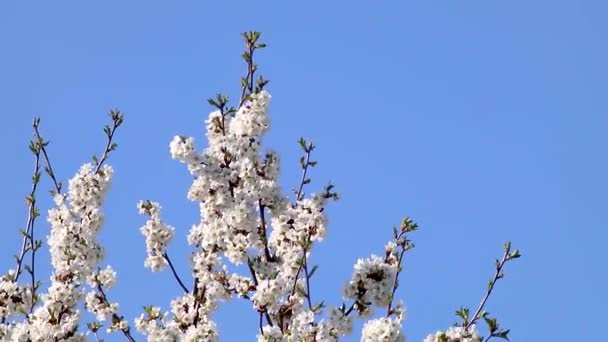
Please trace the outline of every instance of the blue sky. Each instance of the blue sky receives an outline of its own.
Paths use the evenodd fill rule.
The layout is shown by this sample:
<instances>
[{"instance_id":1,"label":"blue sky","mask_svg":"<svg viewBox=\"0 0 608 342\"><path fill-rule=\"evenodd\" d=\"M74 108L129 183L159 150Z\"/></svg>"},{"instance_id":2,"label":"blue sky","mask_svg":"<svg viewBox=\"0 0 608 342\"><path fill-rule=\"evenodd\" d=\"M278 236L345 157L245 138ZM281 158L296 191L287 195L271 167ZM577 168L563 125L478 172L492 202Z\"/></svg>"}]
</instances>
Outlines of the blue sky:
<instances>
[{"instance_id":1,"label":"blue sky","mask_svg":"<svg viewBox=\"0 0 608 342\"><path fill-rule=\"evenodd\" d=\"M407 257L399 295L408 304L409 316L404 327L410 341L419 341L429 333L455 323L454 310L462 305L477 306L505 240L512 240L525 256L510 265L487 307L511 332L512 341L555 341L600 340L604 337L604 309L608 304L605 247L608 182L607 135L608 24L605 17L608 6L605 1L364 1L184 2L168 4L157 1L129 1L30 3L4 2L0 4L0 89L3 159L0 175L3 183L2 228L0 267L7 270L18 247L18 228L25 224L26 212L22 199L28 191L32 161L27 149L32 116L40 116L58 175L65 181L102 146L107 111L119 107L126 115L126 123L118 135L119 150L110 158L116 175L106 208L107 220L101 239L107 244L107 260L119 273L118 287L108 295L121 302L123 314L133 318L144 304L161 304L165 309L179 290L169 273L154 274L143 268L145 245L138 229L146 219L138 215L134 203L143 198L162 202L166 221L176 226L177 238L169 250L184 277L188 274L186 232L198 220L197 207L184 197L191 179L184 167L169 158L168 143L174 135L192 135L203 148L203 121L210 109L205 99L219 92L238 97L238 80L242 73L240 31L258 29L269 46L258 58L262 73L271 81L273 126L265 145L281 152L283 165L282 183L287 190L298 183L299 136L312 138L318 146L312 186L319 188L331 179L344 198L330 208L330 237L314 250L314 261L320 264L312 297L339 304L342 284L349 279L355 259L381 251L394 226L406 215L414 218L422 228L413 238L417 246ZM216 316L225 341L251 340L256 332L256 317L246 302L238 301L225 306ZM41 219L38 230L49 231Z\"/></svg>"}]
</instances>

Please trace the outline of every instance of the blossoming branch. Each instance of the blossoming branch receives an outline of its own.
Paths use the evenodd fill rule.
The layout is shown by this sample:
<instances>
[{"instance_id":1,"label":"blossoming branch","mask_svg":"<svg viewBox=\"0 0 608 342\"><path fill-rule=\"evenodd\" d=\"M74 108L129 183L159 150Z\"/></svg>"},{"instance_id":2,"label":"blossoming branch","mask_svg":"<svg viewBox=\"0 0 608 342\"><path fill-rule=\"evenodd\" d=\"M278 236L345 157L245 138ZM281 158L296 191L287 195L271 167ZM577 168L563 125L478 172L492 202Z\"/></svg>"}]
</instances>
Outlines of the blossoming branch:
<instances>
[{"instance_id":1,"label":"blossoming branch","mask_svg":"<svg viewBox=\"0 0 608 342\"><path fill-rule=\"evenodd\" d=\"M324 301L315 296L314 283L317 266L310 263L313 247L325 239L328 232L327 205L340 198L332 183L315 192L308 191L311 170L318 164L313 159L316 145L301 138L301 177L291 196L285 195L279 182L280 160L278 153L263 148L263 139L270 126L269 110L271 96L255 62L256 52L265 47L258 32L244 32L246 73L241 80L240 99L231 107L229 97L220 94L208 101L214 109L205 121L208 143L202 151L197 148L192 137L175 136L169 145L170 157L183 163L194 179L186 197L200 207L200 216L190 229L187 239L193 250L189 258L191 274L179 275L173 263L183 260L169 255L168 248L174 237L174 228L162 219L160 203L144 199L137 204L138 212L148 218L140 229L148 252L143 265L154 272L169 270L183 293L170 301L167 312L163 302L145 306L142 314L131 321L120 314L120 305L112 300L109 290L117 284L117 272L103 262L105 250L96 238L103 226L103 205L114 171L106 162L117 146L113 139L124 118L119 111L110 112L111 124L104 128L107 140L102 154L82 166L70 180L65 193L54 172L47 151L48 143L40 135L38 118L34 122L35 139L29 145L35 160L32 188L26 199L28 217L15 267L0 278L0 338L4 341L85 341L105 333L118 334L128 341L135 341L134 329L151 341L218 341L221 333L213 319L213 313L225 302L236 299L248 301L259 323L258 331L251 334L259 341L335 341L352 334L354 320L364 320L361 341L404 341L405 304L395 298L407 252L415 247L409 236L419 228L410 218L404 219L380 254L360 259L355 263L351 279L346 282L340 300ZM503 278L505 264L521 255L507 242L502 259L496 261L496 271L481 302L473 314L465 307L456 312L462 323L428 336L424 342L447 342L486 341L496 338L508 339L508 332L484 309L498 280ZM42 164L54 187L52 192L55 205L47 214L50 232L44 241L49 248L53 270L48 288L43 291L35 274L36 252L43 244L34 225L39 214L36 199ZM82 328L83 309L92 314L96 319ZM483 339L476 327L481 320L488 326L488 335ZM243 265L244 273L230 272L230 265ZM20 276L25 272L31 276L28 282Z\"/></svg>"}]
</instances>

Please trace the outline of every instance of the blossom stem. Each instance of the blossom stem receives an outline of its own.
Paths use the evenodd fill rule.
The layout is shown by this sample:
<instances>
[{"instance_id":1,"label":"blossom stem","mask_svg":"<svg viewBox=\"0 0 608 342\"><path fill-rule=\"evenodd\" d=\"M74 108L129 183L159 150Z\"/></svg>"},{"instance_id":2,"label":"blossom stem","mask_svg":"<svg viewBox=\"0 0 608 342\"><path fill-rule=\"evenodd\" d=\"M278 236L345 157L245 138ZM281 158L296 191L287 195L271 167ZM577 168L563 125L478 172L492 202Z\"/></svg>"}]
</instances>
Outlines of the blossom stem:
<instances>
[{"instance_id":1,"label":"blossom stem","mask_svg":"<svg viewBox=\"0 0 608 342\"><path fill-rule=\"evenodd\" d=\"M306 253L307 255L306 249L304 252L303 261L304 263L303 268L305 272L306 284L306 296L309 309L312 309L312 303L310 289L310 278L307 263L307 258ZM310 241L310 237L309 235L309 239Z\"/></svg>"},{"instance_id":2,"label":"blossom stem","mask_svg":"<svg viewBox=\"0 0 608 342\"><path fill-rule=\"evenodd\" d=\"M263 337L264 334L263 327L263 315L261 311L259 314L259 325L260 333Z\"/></svg>"},{"instance_id":3,"label":"blossom stem","mask_svg":"<svg viewBox=\"0 0 608 342\"><path fill-rule=\"evenodd\" d=\"M355 307L356 302L353 302L349 308L349 309L345 311L344 316L346 317L350 315L354 309Z\"/></svg>"},{"instance_id":4,"label":"blossom stem","mask_svg":"<svg viewBox=\"0 0 608 342\"><path fill-rule=\"evenodd\" d=\"M162 256L167 261L168 265L169 265L174 277L177 281L185 293L189 293L189 291L182 281L178 274L177 273L170 258L169 257L168 253L164 252Z\"/></svg>"}]
</instances>

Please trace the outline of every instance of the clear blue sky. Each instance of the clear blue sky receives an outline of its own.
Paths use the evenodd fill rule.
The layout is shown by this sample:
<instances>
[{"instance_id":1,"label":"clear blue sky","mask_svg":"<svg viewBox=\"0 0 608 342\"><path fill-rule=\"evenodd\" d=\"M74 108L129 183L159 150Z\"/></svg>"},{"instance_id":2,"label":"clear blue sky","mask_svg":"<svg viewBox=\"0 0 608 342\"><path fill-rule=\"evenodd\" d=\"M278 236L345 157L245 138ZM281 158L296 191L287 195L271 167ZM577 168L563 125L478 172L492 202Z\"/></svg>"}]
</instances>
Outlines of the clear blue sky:
<instances>
[{"instance_id":1,"label":"clear blue sky","mask_svg":"<svg viewBox=\"0 0 608 342\"><path fill-rule=\"evenodd\" d=\"M203 122L210 109L205 99L220 91L236 97L242 69L240 31L259 30L270 47L260 55L261 72L271 81L273 127L265 144L282 153L284 186L287 190L298 182L299 136L310 137L317 143L318 166L313 171L313 186L319 188L331 179L344 198L330 208L330 237L314 251L314 261L321 263L312 297L339 304L342 284L349 279L355 258L381 252L393 226L408 214L420 223L422 230L413 237L418 247L408 255L399 293L410 309L405 328L410 341L420 341L425 335L455 322L454 310L461 305L476 306L493 271L493 258L500 255L503 242L510 239L525 257L509 265L488 307L512 333L512 341L603 341L608 285L605 260L607 198L608 88L608 6L605 1L516 0L506 1L296 1L235 2L187 1L170 4L153 1L60 2L29 4L5 1L0 4L0 93L3 155L0 170L3 193L0 267L7 270L18 247L18 230L27 218L22 198L29 190L32 160L27 148L32 116L41 116L44 135L51 140L50 150L58 175L65 180L103 146L103 125L111 108L121 108L127 119L118 136L119 150L110 158L116 175L106 206L107 220L102 236L107 246L108 260L118 271L118 287L109 293L130 319L140 312L140 305L156 303L166 307L179 290L169 273L154 274L143 268L144 241L138 230L144 221L134 206L140 198L161 201L167 221L176 226L177 239L169 249L185 278L187 269L185 233L198 218L197 207L184 197L191 180L184 167L169 158L168 143L175 134L195 136L203 148ZM228 305L217 314L224 341L252 340L256 332L256 316L242 300ZM49 230L42 220L38 230Z\"/></svg>"}]
</instances>

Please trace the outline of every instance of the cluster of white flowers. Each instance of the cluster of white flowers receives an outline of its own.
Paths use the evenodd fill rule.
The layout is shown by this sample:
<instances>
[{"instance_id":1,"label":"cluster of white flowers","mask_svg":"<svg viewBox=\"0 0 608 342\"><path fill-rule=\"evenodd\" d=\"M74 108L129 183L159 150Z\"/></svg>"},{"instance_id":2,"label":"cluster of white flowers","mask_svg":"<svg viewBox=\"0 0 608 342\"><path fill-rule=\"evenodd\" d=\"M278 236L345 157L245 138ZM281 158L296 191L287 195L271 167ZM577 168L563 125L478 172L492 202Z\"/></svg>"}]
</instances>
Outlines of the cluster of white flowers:
<instances>
[{"instance_id":1,"label":"cluster of white flowers","mask_svg":"<svg viewBox=\"0 0 608 342\"><path fill-rule=\"evenodd\" d=\"M233 116L224 114L221 110L212 112L206 122L209 146L200 153L196 152L193 137L176 136L170 143L171 157L186 164L194 179L187 198L200 204L200 222L192 227L188 235L188 242L197 248L190 259L196 286L194 290L172 302L173 323L165 323L166 317L157 310L148 310L147 317L141 316L136 323L139 330L147 334L150 340L157 340L156 336L185 337L192 326L201 325L196 321L211 322L209 316L220 301L230 299L233 294L250 300L254 308L266 320L258 336L258 341L301 341L305 340L334 341L352 332L352 315L344 309L330 308L325 318L320 317L320 310L312 308L309 295L307 262L314 242L322 241L326 234L327 220L325 209L329 193L313 194L306 198L299 197L293 203L283 194L278 183L279 169L278 155L272 151L261 153L262 135L269 129L268 108L270 96L266 91L251 94ZM361 313L371 313L371 305L385 307L391 303L394 283L397 274L396 243L385 258L375 257L357 261L352 280L346 285L345 298L354 301L353 307ZM159 204L147 201L139 204L140 212L148 214L151 218L142 229L145 236L149 258L162 254L172 235L172 229L161 222L158 213ZM392 314L399 316L371 321L364 332L364 341L379 335L386 341L400 341L402 315L393 310ZM234 264L248 263L251 275L227 274L227 267L221 263L223 258Z\"/></svg>"},{"instance_id":2,"label":"cluster of white flowers","mask_svg":"<svg viewBox=\"0 0 608 342\"><path fill-rule=\"evenodd\" d=\"M444 332L439 330L437 333L427 336L424 340L424 342L481 342L481 338L476 329L474 324L467 329L461 326L457 326L451 327Z\"/></svg>"},{"instance_id":3,"label":"cluster of white flowers","mask_svg":"<svg viewBox=\"0 0 608 342\"><path fill-rule=\"evenodd\" d=\"M224 114L221 110L212 112L206 122L209 146L200 153L196 152L193 137L176 136L170 143L171 157L186 164L194 179L187 198L200 204L200 222L192 227L188 235L188 242L197 248L190 259L196 286L192 292L172 302L173 321L178 322L176 331L174 323L163 323L166 315L161 316L160 311L148 310L147 317L141 316L136 323L139 330L147 334L150 340L157 340L155 336L170 336L184 338L197 319L211 323L209 316L220 301L230 299L233 294L250 300L255 310L266 319L258 336L258 341L300 341L304 340L335 341L352 332L352 315L344 309L330 308L325 319L320 317L320 310L312 309L307 282L308 273L307 263L313 243L323 240L326 234L327 220L325 209L329 193L313 194L306 198L298 198L293 203L283 194L278 183L279 169L278 155L272 151L261 153L262 135L269 129L268 108L270 96L266 91L251 94L233 116ZM357 261L352 280L346 285L345 296L360 313L371 313L371 305L386 307L392 300L393 287L398 268L396 254L397 245L393 243L385 258L375 257ZM142 229L150 257L162 254L172 235L172 229L161 222L158 213L159 204L147 201L139 204L140 212L148 214L151 218ZM382 336L381 340L398 341L402 338L401 323L403 315L396 318L391 317L372 321L366 326L365 339ZM227 275L227 267L221 263L223 258L234 264L247 263L251 272L249 276L237 274ZM391 315L402 311L395 309Z\"/></svg>"},{"instance_id":4,"label":"cluster of white flowers","mask_svg":"<svg viewBox=\"0 0 608 342\"><path fill-rule=\"evenodd\" d=\"M153 271L162 271L168 264L165 256L167 244L172 240L174 233L174 228L161 222L160 211L161 207L158 203L149 201L145 202L141 201L138 204L140 214L147 214L150 218L140 229L141 233L146 237L146 243L147 257L145 261L145 267L149 268Z\"/></svg>"},{"instance_id":5,"label":"cluster of white flowers","mask_svg":"<svg viewBox=\"0 0 608 342\"><path fill-rule=\"evenodd\" d=\"M25 313L31 305L32 298L31 287L21 285L14 281L16 274L15 270L9 270L9 272L0 278L0 318L8 318L14 314L19 313ZM4 335L0 330L0 336Z\"/></svg>"},{"instance_id":6,"label":"cluster of white flowers","mask_svg":"<svg viewBox=\"0 0 608 342\"><path fill-rule=\"evenodd\" d=\"M369 315L373 312L370 304L380 307L386 307L392 299L393 288L398 269L396 263L391 263L392 259L383 258L373 254L370 258L360 259L355 263L352 279L346 286L344 290L345 297L356 301L357 305L356 309L363 315Z\"/></svg>"},{"instance_id":7,"label":"cluster of white flowers","mask_svg":"<svg viewBox=\"0 0 608 342\"><path fill-rule=\"evenodd\" d=\"M397 318L392 318L385 317L381 318L375 319L366 322L363 328L361 339L362 342L390 342L405 341L405 337L402 332L401 327L401 320Z\"/></svg>"},{"instance_id":8,"label":"cluster of white flowers","mask_svg":"<svg viewBox=\"0 0 608 342\"><path fill-rule=\"evenodd\" d=\"M135 325L138 331L148 336L148 341L161 342L169 342L182 341L189 342L206 341L210 342L217 341L219 336L215 322L206 319L197 308L192 297L187 295L172 302L174 319L169 321L168 313L161 314L161 309L158 307L150 307L146 308L146 313L139 316L135 321ZM192 323L196 320L196 324Z\"/></svg>"},{"instance_id":9,"label":"cluster of white flowers","mask_svg":"<svg viewBox=\"0 0 608 342\"><path fill-rule=\"evenodd\" d=\"M100 210L106 192L110 184L113 169L107 166L97 169L91 164L85 164L70 181L67 194L57 194L54 199L57 206L49 211L48 220L51 226L48 243L54 270L51 279L51 283L46 293L41 294L42 304L31 313L25 321L9 323L3 327L3 340L24 341L46 341L50 340L85 341L87 336L77 330L81 314L78 304L84 297L85 288L81 285L88 284L92 290L86 295L85 304L86 309L97 315L98 319L103 320L117 312L118 304L109 302L103 293L102 287L112 287L115 282L115 274L110 267L97 271L104 256L104 250L95 239L103 223L103 216ZM125 322L118 321L112 324L119 326L123 329L129 329Z\"/></svg>"}]
</instances>

